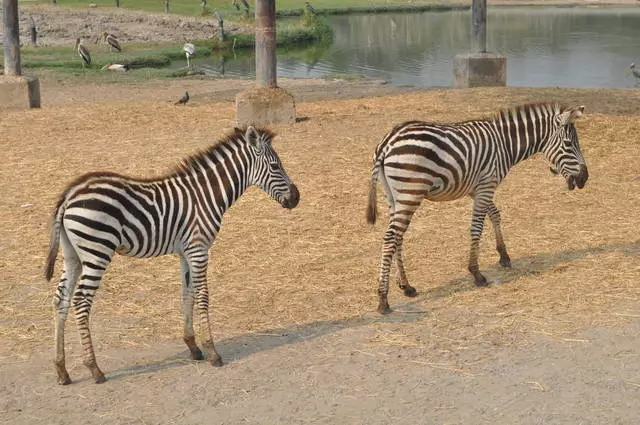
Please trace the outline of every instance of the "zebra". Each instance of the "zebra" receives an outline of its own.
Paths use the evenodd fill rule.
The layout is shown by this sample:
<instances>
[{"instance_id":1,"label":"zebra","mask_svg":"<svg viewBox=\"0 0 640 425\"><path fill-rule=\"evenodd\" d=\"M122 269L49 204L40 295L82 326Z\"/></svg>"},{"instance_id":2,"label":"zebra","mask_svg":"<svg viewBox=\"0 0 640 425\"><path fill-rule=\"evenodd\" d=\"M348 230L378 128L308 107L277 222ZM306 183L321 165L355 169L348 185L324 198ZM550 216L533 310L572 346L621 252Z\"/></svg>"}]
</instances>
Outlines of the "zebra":
<instances>
[{"instance_id":1,"label":"zebra","mask_svg":"<svg viewBox=\"0 0 640 425\"><path fill-rule=\"evenodd\" d=\"M175 253L180 257L180 274L183 286L182 298L184 321L184 340L194 360L204 360L203 354L196 344L193 323L194 302L201 323L199 335L213 367L224 364L214 346L208 313L209 299L206 278L209 251L221 226L222 216L250 185L259 186L286 209L294 209L299 203L299 192L288 176L272 144L275 134L268 130L250 126L235 129L216 144L182 161L173 172L155 179L136 179L109 172L96 172L83 175L71 183L59 198L52 217L50 248L45 269L45 279L51 281L58 249L62 244L64 267L54 298L55 320L55 365L58 383L64 385L72 383L65 366L64 327L69 307L73 304L84 353L84 364L89 368L96 383L105 382L105 376L97 365L89 327L89 318L94 297L103 276L115 253L133 257L146 258Z\"/></svg>"},{"instance_id":2,"label":"zebra","mask_svg":"<svg viewBox=\"0 0 640 425\"><path fill-rule=\"evenodd\" d=\"M419 121L409 121L396 126L380 141L374 154L366 217L370 225L376 222L376 188L379 175L389 206L389 223L383 241L378 287L378 312L385 314L391 311L387 297L391 262L395 254L397 265L397 283L406 296L413 297L418 293L407 280L402 257L403 237L414 213L424 199L432 201L449 201L469 195L474 199L471 225L471 242L468 268L478 286L488 286L487 280L479 271L478 261L479 247L485 216L489 216L495 232L497 250L500 256L500 264L505 267L511 266L500 225L500 213L493 201L495 190L512 166L540 151L552 166L552 170L565 178L569 189L583 188L588 178L587 166L580 148L574 120L583 115L584 106L568 107L555 103L536 103L502 110L493 117L450 124L436 124Z\"/></svg>"}]
</instances>

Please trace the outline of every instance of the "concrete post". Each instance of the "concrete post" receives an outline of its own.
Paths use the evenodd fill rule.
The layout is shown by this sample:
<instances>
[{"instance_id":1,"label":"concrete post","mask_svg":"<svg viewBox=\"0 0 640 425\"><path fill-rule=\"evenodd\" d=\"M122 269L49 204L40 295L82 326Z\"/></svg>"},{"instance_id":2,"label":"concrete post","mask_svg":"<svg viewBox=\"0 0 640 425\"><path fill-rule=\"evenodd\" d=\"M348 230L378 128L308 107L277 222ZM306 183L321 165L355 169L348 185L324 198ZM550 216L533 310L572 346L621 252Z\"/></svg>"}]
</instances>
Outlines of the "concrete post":
<instances>
[{"instance_id":1,"label":"concrete post","mask_svg":"<svg viewBox=\"0 0 640 425\"><path fill-rule=\"evenodd\" d=\"M18 76L21 75L20 50L19 33L18 8L17 0L4 0L3 20L4 28L4 75Z\"/></svg>"},{"instance_id":2,"label":"concrete post","mask_svg":"<svg viewBox=\"0 0 640 425\"><path fill-rule=\"evenodd\" d=\"M4 0L3 5L4 47L4 74L0 79L0 109L7 108L31 108L40 107L40 101L39 82L37 78L24 76L21 75L20 49L19 34L18 7L17 0Z\"/></svg>"},{"instance_id":3,"label":"concrete post","mask_svg":"<svg viewBox=\"0 0 640 425\"><path fill-rule=\"evenodd\" d=\"M255 44L256 66L256 88L240 92L236 97L236 120L238 125L254 125L263 126L280 123L295 123L296 116L295 107L295 101L292 95L277 86L276 43L275 0L256 0L256 10L255 14L256 24Z\"/></svg>"},{"instance_id":4,"label":"concrete post","mask_svg":"<svg viewBox=\"0 0 640 425\"><path fill-rule=\"evenodd\" d=\"M487 46L486 24L487 20L487 0L473 0L472 9L471 53L462 54L456 55L453 66L454 82L454 87L505 86L507 73L506 64L506 57L498 53L487 53Z\"/></svg>"},{"instance_id":5,"label":"concrete post","mask_svg":"<svg viewBox=\"0 0 640 425\"><path fill-rule=\"evenodd\" d=\"M256 43L255 47L256 65L256 80L258 87L277 87L276 66L276 53L275 0L257 0L255 8L256 31L255 38Z\"/></svg>"},{"instance_id":6,"label":"concrete post","mask_svg":"<svg viewBox=\"0 0 640 425\"><path fill-rule=\"evenodd\" d=\"M472 31L471 50L475 53L486 53L486 31L487 9L487 0L473 0L472 7Z\"/></svg>"}]
</instances>

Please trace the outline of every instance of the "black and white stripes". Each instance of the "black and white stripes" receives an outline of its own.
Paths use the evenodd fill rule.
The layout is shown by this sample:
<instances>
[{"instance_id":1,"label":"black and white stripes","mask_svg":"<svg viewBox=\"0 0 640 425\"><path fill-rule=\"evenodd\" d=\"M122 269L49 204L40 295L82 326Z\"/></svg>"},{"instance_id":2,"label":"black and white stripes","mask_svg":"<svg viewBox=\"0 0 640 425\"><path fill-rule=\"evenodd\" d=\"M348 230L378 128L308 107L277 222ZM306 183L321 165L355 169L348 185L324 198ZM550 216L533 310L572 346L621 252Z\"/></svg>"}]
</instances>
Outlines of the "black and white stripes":
<instances>
[{"instance_id":1,"label":"black and white stripes","mask_svg":"<svg viewBox=\"0 0 640 425\"><path fill-rule=\"evenodd\" d=\"M473 208L469 270L474 276L476 285L484 286L488 282L478 269L478 247L483 228L485 216L489 215L495 230L497 248L502 266L510 267L510 261L502 236L499 211L493 202L494 192L511 167L535 153L542 152L552 165L566 180L570 191L576 186L582 189L588 177L587 167L581 152L573 120L582 115L583 107L567 108L557 104L542 103L526 105L502 111L493 118L450 124L435 124L418 121L409 121L394 127L380 142L374 154L372 176L366 220L373 224L376 219L376 180L381 179L389 207L389 225L384 237L379 282L379 312L384 313L389 311L387 296L389 275L392 258L396 255L398 284L407 296L416 296L416 291L408 282L403 265L402 252L403 236L415 211L425 198L432 201L450 201L467 195L473 198Z\"/></svg>"},{"instance_id":2,"label":"black and white stripes","mask_svg":"<svg viewBox=\"0 0 640 425\"><path fill-rule=\"evenodd\" d=\"M295 208L299 200L298 190L290 180L271 144L274 135L267 130L251 128L238 129L214 146L183 161L174 172L162 178L146 180L129 178L112 173L91 173L81 177L68 186L59 200L54 213L51 234L51 246L44 276L51 280L59 244L63 248L64 268L54 299L56 314L56 366L59 384L67 384L71 382L65 366L64 341L64 324L71 304L74 308L84 350L84 361L97 383L106 380L96 363L89 328L89 317L94 296L102 278L115 253L137 257L152 257L167 254L178 254L181 259L181 276L183 283L184 339L194 359L203 359L203 354L196 344L193 323L194 302L201 322L201 338L213 365L222 365L222 360L214 348L209 321L206 276L209 250L220 228L223 214L250 185L258 185L285 208Z\"/></svg>"}]
</instances>

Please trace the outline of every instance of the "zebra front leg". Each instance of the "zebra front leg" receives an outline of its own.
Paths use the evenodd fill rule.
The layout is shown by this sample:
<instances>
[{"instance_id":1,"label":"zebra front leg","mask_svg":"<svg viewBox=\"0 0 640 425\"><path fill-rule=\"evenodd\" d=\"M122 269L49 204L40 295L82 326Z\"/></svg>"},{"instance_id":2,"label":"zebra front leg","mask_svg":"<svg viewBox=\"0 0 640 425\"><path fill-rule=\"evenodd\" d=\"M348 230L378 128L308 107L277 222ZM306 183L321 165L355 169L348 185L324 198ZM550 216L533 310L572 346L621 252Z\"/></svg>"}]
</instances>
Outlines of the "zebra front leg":
<instances>
[{"instance_id":1,"label":"zebra front leg","mask_svg":"<svg viewBox=\"0 0 640 425\"><path fill-rule=\"evenodd\" d=\"M81 265L74 250L68 246L68 241L63 233L61 236L64 255L64 267L61 278L54 296L55 324L55 340L56 352L54 362L57 374L57 382L61 385L67 385L72 382L67 371L65 363L64 332L70 304L71 296L74 291L76 283L81 271Z\"/></svg>"},{"instance_id":2,"label":"zebra front leg","mask_svg":"<svg viewBox=\"0 0 640 425\"><path fill-rule=\"evenodd\" d=\"M493 191L490 192L478 190L474 196L471 229L470 228L471 238L471 243L468 269L474 277L475 283L478 286L487 286L489 281L480 273L478 263L479 249L479 245L482 233L488 204L492 202Z\"/></svg>"},{"instance_id":3,"label":"zebra front leg","mask_svg":"<svg viewBox=\"0 0 640 425\"><path fill-rule=\"evenodd\" d=\"M511 267L511 261L506 248L503 237L500 224L501 223L500 212L492 201L487 210L487 214L491 220L493 226L496 239L496 249L499 253L500 257L499 263L504 267Z\"/></svg>"},{"instance_id":4,"label":"zebra front leg","mask_svg":"<svg viewBox=\"0 0 640 425\"><path fill-rule=\"evenodd\" d=\"M195 294L195 306L198 313L200 324L199 328L201 339L203 346L207 351L209 360L213 366L222 366L223 364L221 357L215 348L211 329L209 313L209 297L206 277L208 261L208 249L201 249L190 253L187 259L191 276L191 280Z\"/></svg>"},{"instance_id":5,"label":"zebra front leg","mask_svg":"<svg viewBox=\"0 0 640 425\"><path fill-rule=\"evenodd\" d=\"M191 358L194 360L203 360L204 356L196 343L193 321L194 297L193 284L187 260L183 257L181 257L181 278L183 285L183 293L182 300L184 320L184 341L191 353Z\"/></svg>"}]
</instances>

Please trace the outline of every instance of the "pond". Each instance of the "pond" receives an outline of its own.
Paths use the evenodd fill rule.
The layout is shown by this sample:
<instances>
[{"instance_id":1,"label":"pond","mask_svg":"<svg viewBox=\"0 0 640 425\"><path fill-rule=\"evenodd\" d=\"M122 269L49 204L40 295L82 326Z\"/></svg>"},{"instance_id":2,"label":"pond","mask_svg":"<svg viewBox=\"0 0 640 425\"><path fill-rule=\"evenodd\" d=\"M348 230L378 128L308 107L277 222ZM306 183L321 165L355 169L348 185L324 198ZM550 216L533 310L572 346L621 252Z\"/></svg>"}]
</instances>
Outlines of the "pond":
<instances>
[{"instance_id":1,"label":"pond","mask_svg":"<svg viewBox=\"0 0 640 425\"><path fill-rule=\"evenodd\" d=\"M507 82L508 86L615 87L620 88L637 86L640 81L631 74L629 67L632 62L640 62L640 8L601 8L489 7L487 29L487 50L507 55ZM357 74L370 78L387 80L390 84L422 86L452 86L452 64L454 55L468 51L470 43L471 11L369 14L332 16L326 18L334 31L333 44L278 52L278 76L283 77L299 77L310 78L346 74ZM245 54L228 61L214 56L198 62L210 73L238 76L253 76L255 72L253 55Z\"/></svg>"}]
</instances>

